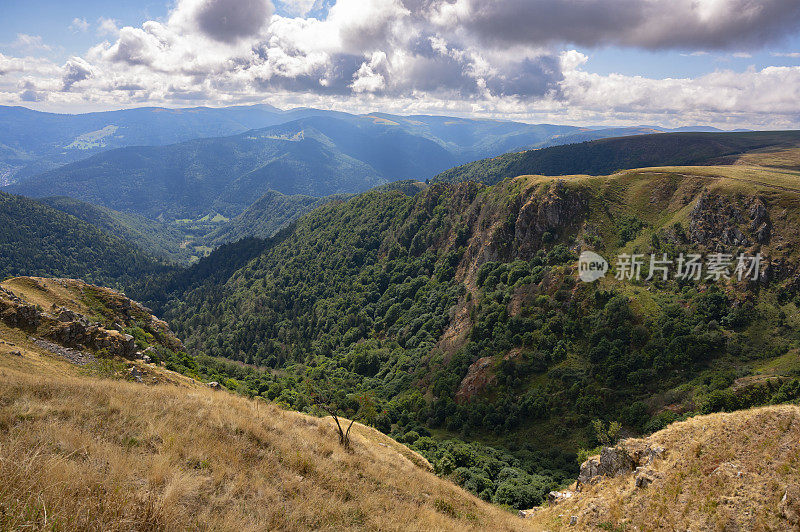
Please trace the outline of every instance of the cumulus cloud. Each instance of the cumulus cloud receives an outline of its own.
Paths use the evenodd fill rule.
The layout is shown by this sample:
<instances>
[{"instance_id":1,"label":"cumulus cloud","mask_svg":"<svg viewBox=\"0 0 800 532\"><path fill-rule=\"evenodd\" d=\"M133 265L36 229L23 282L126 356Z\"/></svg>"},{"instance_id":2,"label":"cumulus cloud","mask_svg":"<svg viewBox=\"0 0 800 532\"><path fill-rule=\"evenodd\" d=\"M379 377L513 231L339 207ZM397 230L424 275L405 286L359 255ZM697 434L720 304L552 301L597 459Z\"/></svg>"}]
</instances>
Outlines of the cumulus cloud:
<instances>
[{"instance_id":1,"label":"cumulus cloud","mask_svg":"<svg viewBox=\"0 0 800 532\"><path fill-rule=\"evenodd\" d=\"M258 35L267 24L274 10L270 0L180 0L170 19L171 25L190 31L198 31L215 40L227 43L234 43L240 40Z\"/></svg>"},{"instance_id":2,"label":"cumulus cloud","mask_svg":"<svg viewBox=\"0 0 800 532\"><path fill-rule=\"evenodd\" d=\"M14 72L22 72L25 68L25 63L22 59L13 57L9 57L4 55L0 52L0 76L8 74Z\"/></svg>"},{"instance_id":3,"label":"cumulus cloud","mask_svg":"<svg viewBox=\"0 0 800 532\"><path fill-rule=\"evenodd\" d=\"M800 67L771 67L758 70L751 68L744 72L721 70L695 78L673 78L657 79L616 74L604 75L587 72L579 68L566 69L561 87L563 102L597 116L649 116L662 123L666 117L700 117L711 122L727 119L740 123L747 122L753 124L756 116L761 115L762 125L794 124L800 116Z\"/></svg>"},{"instance_id":4,"label":"cumulus cloud","mask_svg":"<svg viewBox=\"0 0 800 532\"><path fill-rule=\"evenodd\" d=\"M693 49L700 48L725 49L744 44L759 45L780 39L800 29L800 3L795 0L443 0L430 5L434 20L447 27L460 26L487 42L513 44L524 43L541 45L569 43L581 46L616 45L641 47L651 49Z\"/></svg>"},{"instance_id":5,"label":"cumulus cloud","mask_svg":"<svg viewBox=\"0 0 800 532\"><path fill-rule=\"evenodd\" d=\"M43 72L33 92L52 90L49 101L111 101L117 103L222 104L264 100L291 105L315 105L356 110L373 106L394 110L490 115L529 120L566 122L643 121L643 117L659 118L662 123L678 112L698 120L730 113L744 124L770 112L787 120L797 120L794 86L800 86L795 70L721 71L693 79L658 79L590 73L590 56L575 50L568 43L590 48L610 45L650 49L679 49L688 54L728 49L726 56L744 57L757 46L798 29L800 5L796 0L421 0L279 0L279 15L270 0L178 0L166 19L120 28L112 21L98 23L109 39L91 48L82 58L72 57L63 65L36 65ZM20 97L19 78L31 75L34 63L28 58L0 57L0 74L7 71L14 80L0 83L0 99L8 94ZM42 84L41 79L55 79L57 84Z\"/></svg>"},{"instance_id":6,"label":"cumulus cloud","mask_svg":"<svg viewBox=\"0 0 800 532\"><path fill-rule=\"evenodd\" d=\"M66 91L71 90L74 84L85 80L91 77L93 73L92 66L86 61L79 57L72 57L64 64L64 73L62 79L63 86L61 90Z\"/></svg>"},{"instance_id":7,"label":"cumulus cloud","mask_svg":"<svg viewBox=\"0 0 800 532\"><path fill-rule=\"evenodd\" d=\"M39 102L47 100L47 92L43 90L39 90L36 85L32 80L28 79L23 81L20 85L20 90L19 97L22 102Z\"/></svg>"},{"instance_id":8,"label":"cumulus cloud","mask_svg":"<svg viewBox=\"0 0 800 532\"><path fill-rule=\"evenodd\" d=\"M82 32L86 32L90 26L88 22L85 18L81 18L76 17L72 21L68 28L75 33Z\"/></svg>"}]
</instances>

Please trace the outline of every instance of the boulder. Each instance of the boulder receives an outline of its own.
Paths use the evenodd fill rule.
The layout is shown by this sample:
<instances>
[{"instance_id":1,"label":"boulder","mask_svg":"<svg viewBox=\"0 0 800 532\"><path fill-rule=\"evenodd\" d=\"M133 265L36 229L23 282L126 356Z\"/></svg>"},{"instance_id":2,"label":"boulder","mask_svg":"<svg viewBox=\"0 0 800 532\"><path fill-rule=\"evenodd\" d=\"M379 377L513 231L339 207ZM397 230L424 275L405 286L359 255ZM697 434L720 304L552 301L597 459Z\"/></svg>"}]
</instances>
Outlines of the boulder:
<instances>
[{"instance_id":1,"label":"boulder","mask_svg":"<svg viewBox=\"0 0 800 532\"><path fill-rule=\"evenodd\" d=\"M133 336L128 334L122 334L121 337L122 337L121 348L124 354L121 356L129 357L133 355L136 351L136 347L135 340Z\"/></svg>"},{"instance_id":2,"label":"boulder","mask_svg":"<svg viewBox=\"0 0 800 532\"><path fill-rule=\"evenodd\" d=\"M600 462L598 457L594 457L588 459L581 465L577 482L578 486L591 484L597 481L601 477Z\"/></svg>"},{"instance_id":3,"label":"boulder","mask_svg":"<svg viewBox=\"0 0 800 532\"><path fill-rule=\"evenodd\" d=\"M614 447L603 447L601 451L600 462L601 474L611 477L615 477L619 475L626 474L634 471L636 465L633 459L624 447L620 446Z\"/></svg>"},{"instance_id":4,"label":"boulder","mask_svg":"<svg viewBox=\"0 0 800 532\"><path fill-rule=\"evenodd\" d=\"M590 457L581 465L577 481L578 489L583 485L595 483L603 477L615 477L633 472L638 465L649 465L654 460L664 454L664 448L646 448L629 451L622 445L611 447L603 447L599 456Z\"/></svg>"},{"instance_id":5,"label":"boulder","mask_svg":"<svg viewBox=\"0 0 800 532\"><path fill-rule=\"evenodd\" d=\"M218 382L214 381L210 381L212 382L208 382L207 384L211 389L218 390L222 387L221 386Z\"/></svg>"},{"instance_id":6,"label":"boulder","mask_svg":"<svg viewBox=\"0 0 800 532\"><path fill-rule=\"evenodd\" d=\"M549 492L547 496L547 500L548 504L552 506L569 499L573 498L573 493L568 490L563 491L553 491Z\"/></svg>"},{"instance_id":7,"label":"boulder","mask_svg":"<svg viewBox=\"0 0 800 532\"><path fill-rule=\"evenodd\" d=\"M652 469L647 469L644 467L637 467L635 474L635 487L641 489L648 487L651 484L658 478L660 478L660 474Z\"/></svg>"}]
</instances>

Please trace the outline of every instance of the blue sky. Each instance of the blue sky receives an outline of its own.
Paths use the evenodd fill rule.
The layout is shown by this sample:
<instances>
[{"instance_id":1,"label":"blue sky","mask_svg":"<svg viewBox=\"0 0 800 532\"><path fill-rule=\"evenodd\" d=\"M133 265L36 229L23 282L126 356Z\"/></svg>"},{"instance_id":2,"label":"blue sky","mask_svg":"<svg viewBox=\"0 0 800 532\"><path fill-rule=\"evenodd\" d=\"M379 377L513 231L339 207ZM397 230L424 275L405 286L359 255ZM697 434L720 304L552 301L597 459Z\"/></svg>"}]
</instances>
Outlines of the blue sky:
<instances>
[{"instance_id":1,"label":"blue sky","mask_svg":"<svg viewBox=\"0 0 800 532\"><path fill-rule=\"evenodd\" d=\"M683 125L705 123L727 127L800 127L800 5L794 0L492 0L198 0L120 2L34 0L5 2L0 10L0 103L68 113L154 104L173 107L265 102L284 107L310 105L354 111L427 112L567 123Z\"/></svg>"}]
</instances>

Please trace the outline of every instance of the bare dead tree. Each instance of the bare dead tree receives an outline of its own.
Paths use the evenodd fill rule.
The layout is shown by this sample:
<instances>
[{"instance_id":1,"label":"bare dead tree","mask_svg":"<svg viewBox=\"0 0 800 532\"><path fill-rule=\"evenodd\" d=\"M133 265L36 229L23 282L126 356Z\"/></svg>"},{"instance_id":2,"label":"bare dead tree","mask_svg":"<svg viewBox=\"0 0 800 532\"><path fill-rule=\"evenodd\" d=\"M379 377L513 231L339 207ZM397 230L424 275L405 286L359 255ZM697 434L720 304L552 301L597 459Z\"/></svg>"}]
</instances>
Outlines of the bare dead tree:
<instances>
[{"instance_id":1,"label":"bare dead tree","mask_svg":"<svg viewBox=\"0 0 800 532\"><path fill-rule=\"evenodd\" d=\"M312 403L328 413L335 421L339 434L340 444L346 449L350 449L350 442L349 437L351 429L355 421L355 415L348 425L346 430L343 429L339 419L339 410L336 403L327 403L318 397L313 397Z\"/></svg>"},{"instance_id":2,"label":"bare dead tree","mask_svg":"<svg viewBox=\"0 0 800 532\"><path fill-rule=\"evenodd\" d=\"M334 420L336 424L338 432L340 444L346 449L350 449L350 432L352 427L356 420L357 415L353 415L348 426L344 429L340 420L342 412L341 403L343 398L334 396L335 393L322 391L315 387L311 383L307 383L308 393L312 404L329 414Z\"/></svg>"}]
</instances>

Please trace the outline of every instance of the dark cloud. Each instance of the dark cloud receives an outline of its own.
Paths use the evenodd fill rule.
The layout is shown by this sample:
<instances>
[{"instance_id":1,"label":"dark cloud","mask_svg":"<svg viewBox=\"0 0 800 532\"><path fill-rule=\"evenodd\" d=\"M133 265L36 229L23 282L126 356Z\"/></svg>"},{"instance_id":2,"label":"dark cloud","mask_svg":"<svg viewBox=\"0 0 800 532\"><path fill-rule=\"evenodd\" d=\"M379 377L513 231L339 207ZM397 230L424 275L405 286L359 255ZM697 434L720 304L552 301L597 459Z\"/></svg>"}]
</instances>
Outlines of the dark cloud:
<instances>
[{"instance_id":1,"label":"dark cloud","mask_svg":"<svg viewBox=\"0 0 800 532\"><path fill-rule=\"evenodd\" d=\"M558 58L551 56L544 56L534 59L526 59L513 65L502 74L489 78L486 84L488 89L494 94L500 96L521 96L525 97L536 96L541 96L556 89L559 82L563 80L563 76Z\"/></svg>"},{"instance_id":2,"label":"dark cloud","mask_svg":"<svg viewBox=\"0 0 800 532\"><path fill-rule=\"evenodd\" d=\"M139 29L129 28L123 28L117 41L109 51L108 58L112 61L125 63L129 65L151 65L153 61L153 53L147 44L148 35L143 31Z\"/></svg>"},{"instance_id":3,"label":"dark cloud","mask_svg":"<svg viewBox=\"0 0 800 532\"><path fill-rule=\"evenodd\" d=\"M19 95L20 100L26 102L39 102L47 100L47 93L44 91L38 90L35 84L31 80L26 80L21 85L21 91Z\"/></svg>"},{"instance_id":4,"label":"dark cloud","mask_svg":"<svg viewBox=\"0 0 800 532\"><path fill-rule=\"evenodd\" d=\"M800 2L796 0L728 0L724 2L708 0L662 0L658 1L620 0L468 0L473 8L469 19L460 21L463 28L484 42L500 44L530 44L537 45L571 43L583 46L619 45L655 49L695 49L700 48L721 49L763 44L780 39L800 29Z\"/></svg>"},{"instance_id":5,"label":"dark cloud","mask_svg":"<svg viewBox=\"0 0 800 532\"><path fill-rule=\"evenodd\" d=\"M79 58L72 58L64 64L64 74L62 78L63 87L62 91L69 91L75 83L85 80L92 76L92 71L90 65L85 61Z\"/></svg>"},{"instance_id":6,"label":"dark cloud","mask_svg":"<svg viewBox=\"0 0 800 532\"><path fill-rule=\"evenodd\" d=\"M233 43L243 38L255 36L265 26L273 12L272 4L267 0L204 0L195 5L192 15L199 29L208 36L216 40L229 43Z\"/></svg>"}]
</instances>

